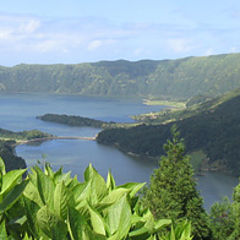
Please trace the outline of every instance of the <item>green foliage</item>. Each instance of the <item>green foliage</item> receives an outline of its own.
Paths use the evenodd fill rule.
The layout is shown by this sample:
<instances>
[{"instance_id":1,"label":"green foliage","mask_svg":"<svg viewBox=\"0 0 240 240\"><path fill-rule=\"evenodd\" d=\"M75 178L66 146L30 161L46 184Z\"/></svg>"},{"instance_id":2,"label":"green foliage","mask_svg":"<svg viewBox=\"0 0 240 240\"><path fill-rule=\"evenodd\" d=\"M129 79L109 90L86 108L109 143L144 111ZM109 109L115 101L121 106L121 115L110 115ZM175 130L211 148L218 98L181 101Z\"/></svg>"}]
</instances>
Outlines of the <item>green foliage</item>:
<instances>
[{"instance_id":1,"label":"green foliage","mask_svg":"<svg viewBox=\"0 0 240 240\"><path fill-rule=\"evenodd\" d=\"M129 127L135 126L139 124L137 123L118 123L111 121L109 122L98 120L93 119L79 116L68 115L64 114L53 114L49 113L41 116L38 116L37 118L44 121L53 122L63 124L70 126L75 126L80 127L87 126L85 127L104 128L102 129L110 128Z\"/></svg>"},{"instance_id":2,"label":"green foliage","mask_svg":"<svg viewBox=\"0 0 240 240\"><path fill-rule=\"evenodd\" d=\"M0 128L0 139L5 140L27 140L36 138L40 138L52 136L52 135L40 131L35 129L36 130L23 131L19 132L15 132L3 129Z\"/></svg>"},{"instance_id":3,"label":"green foliage","mask_svg":"<svg viewBox=\"0 0 240 240\"><path fill-rule=\"evenodd\" d=\"M230 170L234 175L239 175L240 169L240 148L238 147L240 128L239 120L240 118L240 90L238 89L223 96L201 104L197 107L192 108L179 112L179 116L174 116L179 120L168 123L162 124L162 121L157 119L138 126L129 128L109 129L104 130L98 134L98 142L105 144L114 145L125 152L130 152L136 154L148 156L152 157L161 156L164 152L161 146L171 137L170 130L174 122L177 125L182 137L185 139L188 154L199 150L203 152L209 160L208 164L217 168L218 169Z\"/></svg>"},{"instance_id":4,"label":"green foliage","mask_svg":"<svg viewBox=\"0 0 240 240\"><path fill-rule=\"evenodd\" d=\"M76 126L80 127L84 126L91 127L100 128L104 128L107 126L113 126L114 124L113 122L109 123L99 120L92 119L84 117L78 116L65 115L53 114L45 114L45 115L37 117L37 118L42 120L45 121L54 122L64 124L71 126Z\"/></svg>"},{"instance_id":5,"label":"green foliage","mask_svg":"<svg viewBox=\"0 0 240 240\"><path fill-rule=\"evenodd\" d=\"M169 239L167 230L171 225L171 220L167 219L154 220L152 213L140 205L136 193L142 188L144 184L134 183L128 183L120 186L116 186L113 176L109 172L106 182L91 165L85 170L84 177L84 182L79 183L76 177L71 178L70 173L63 173L61 168L55 173L47 163L43 170L36 166L32 170L26 180L22 180L22 175L25 170L17 170L6 173L4 163L0 161L0 178L1 182L0 195L0 235L1 239L18 240L22 239L27 240L32 240L36 239L43 240L90 240L94 239L119 240L157 240L159 232L165 229L165 235L161 235L162 239ZM172 231L175 237L170 239L183 240L189 240L190 232L190 222L172 227Z\"/></svg>"},{"instance_id":6,"label":"green foliage","mask_svg":"<svg viewBox=\"0 0 240 240\"><path fill-rule=\"evenodd\" d=\"M13 145L16 142L10 141L0 141L0 158L1 156L6 166L6 171L9 171L15 169L21 169L26 168L26 164L24 160L20 157L16 156L15 153Z\"/></svg>"},{"instance_id":7,"label":"green foliage","mask_svg":"<svg viewBox=\"0 0 240 240\"><path fill-rule=\"evenodd\" d=\"M161 240L177 240L175 239L184 240L192 240L193 237L191 235L191 226L190 222L189 222L185 220L185 221L180 222L177 224L172 223L171 230L166 236L160 237Z\"/></svg>"},{"instance_id":8,"label":"green foliage","mask_svg":"<svg viewBox=\"0 0 240 240\"><path fill-rule=\"evenodd\" d=\"M3 129L0 128L0 156L4 161L6 165L6 170L9 171L15 169L17 169L26 168L26 164L24 160L20 157L16 156L14 146L15 146L17 141L24 141L32 139L48 137L52 136L51 134L45 133L38 130L23 131L19 132L15 132Z\"/></svg>"},{"instance_id":9,"label":"green foliage","mask_svg":"<svg viewBox=\"0 0 240 240\"><path fill-rule=\"evenodd\" d=\"M211 239L211 231L208 224L208 217L203 208L203 201L196 189L196 184L193 178L193 170L190 164L188 156L184 155L185 148L182 139L179 138L179 132L176 131L176 125L172 129L173 139L168 141L164 146L166 152L166 156L162 156L158 169L155 169L153 175L151 176L149 188L146 189L143 200L143 204L150 208L156 218L163 218L165 217L170 218L176 221L183 218L190 220L192 223L193 232L195 240L206 239Z\"/></svg>"},{"instance_id":10,"label":"green foliage","mask_svg":"<svg viewBox=\"0 0 240 240\"><path fill-rule=\"evenodd\" d=\"M228 236L230 236L234 229L235 222L234 221L232 209L232 205L230 201L226 196L221 202L216 202L211 208L210 216L211 222L211 228L213 232L213 236L214 240L227 240Z\"/></svg>"},{"instance_id":11,"label":"green foliage","mask_svg":"<svg viewBox=\"0 0 240 240\"><path fill-rule=\"evenodd\" d=\"M216 203L212 206L210 215L211 219L211 227L213 231L213 234L214 240L236 240L240 239L240 184L239 184L235 187L233 195L233 202L231 203L228 198L224 198L222 202L218 203Z\"/></svg>"},{"instance_id":12,"label":"green foliage","mask_svg":"<svg viewBox=\"0 0 240 240\"><path fill-rule=\"evenodd\" d=\"M22 217L17 214L20 212L17 208L18 205L17 202L22 196L22 194L28 183L28 179L23 181L22 180L23 175L26 170L14 170L6 173L4 162L0 157L0 214L0 236L4 239L8 239L5 238L6 234L6 225L9 233L15 236L16 234L16 229L21 223Z\"/></svg>"}]
</instances>

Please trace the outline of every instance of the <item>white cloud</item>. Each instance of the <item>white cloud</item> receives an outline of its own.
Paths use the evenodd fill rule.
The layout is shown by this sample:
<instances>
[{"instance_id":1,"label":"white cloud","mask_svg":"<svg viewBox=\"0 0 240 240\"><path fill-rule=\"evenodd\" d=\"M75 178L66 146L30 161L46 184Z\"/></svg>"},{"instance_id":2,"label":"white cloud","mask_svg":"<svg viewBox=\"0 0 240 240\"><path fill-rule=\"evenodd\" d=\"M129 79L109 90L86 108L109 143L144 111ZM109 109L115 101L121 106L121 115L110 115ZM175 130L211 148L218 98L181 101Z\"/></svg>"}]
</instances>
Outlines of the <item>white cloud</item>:
<instances>
[{"instance_id":1,"label":"white cloud","mask_svg":"<svg viewBox=\"0 0 240 240\"><path fill-rule=\"evenodd\" d=\"M0 29L0 40L8 40L11 36L12 30L10 29Z\"/></svg>"},{"instance_id":2,"label":"white cloud","mask_svg":"<svg viewBox=\"0 0 240 240\"><path fill-rule=\"evenodd\" d=\"M179 53L186 53L192 50L194 47L189 39L180 38L176 38L174 39L169 39L167 42L167 43L171 50L172 49L174 52Z\"/></svg>"},{"instance_id":3,"label":"white cloud","mask_svg":"<svg viewBox=\"0 0 240 240\"><path fill-rule=\"evenodd\" d=\"M98 40L95 40L91 41L88 45L88 47L87 47L89 51L92 51L100 47L101 45L102 47L102 41Z\"/></svg>"},{"instance_id":4,"label":"white cloud","mask_svg":"<svg viewBox=\"0 0 240 240\"><path fill-rule=\"evenodd\" d=\"M20 23L19 30L21 32L28 33L32 33L36 31L40 26L40 21L35 19L28 19L25 21L21 24Z\"/></svg>"},{"instance_id":5,"label":"white cloud","mask_svg":"<svg viewBox=\"0 0 240 240\"><path fill-rule=\"evenodd\" d=\"M57 42L53 40L47 40L42 42L41 42L35 45L34 48L34 49L39 51L42 52L47 52L55 50L58 48L58 42Z\"/></svg>"},{"instance_id":6,"label":"white cloud","mask_svg":"<svg viewBox=\"0 0 240 240\"><path fill-rule=\"evenodd\" d=\"M192 55L212 54L211 46L214 46L215 53L224 52L230 51L234 52L240 49L238 48L229 49L229 46L238 46L239 38L238 30L233 33L220 28L213 28L209 25L196 25L184 23L175 24L169 23L157 23L133 22L117 23L111 22L106 19L90 17L76 18L59 18L43 17L0 14L0 52L3 60L0 64L4 64L6 57L11 64L15 64L26 61L49 63L57 60L60 62L70 62L93 61L103 59L112 59L123 58L133 60L144 58L153 58L157 59L166 58L174 58Z\"/></svg>"}]
</instances>

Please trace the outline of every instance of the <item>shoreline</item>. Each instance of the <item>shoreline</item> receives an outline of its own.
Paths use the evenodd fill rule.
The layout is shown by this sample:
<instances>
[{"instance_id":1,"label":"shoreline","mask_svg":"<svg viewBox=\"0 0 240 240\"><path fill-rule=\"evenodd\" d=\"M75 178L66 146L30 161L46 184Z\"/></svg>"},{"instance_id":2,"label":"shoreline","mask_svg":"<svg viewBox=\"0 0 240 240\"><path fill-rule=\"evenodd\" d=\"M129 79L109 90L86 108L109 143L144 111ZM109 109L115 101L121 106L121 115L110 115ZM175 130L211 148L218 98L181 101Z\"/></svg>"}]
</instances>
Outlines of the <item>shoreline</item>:
<instances>
[{"instance_id":1,"label":"shoreline","mask_svg":"<svg viewBox=\"0 0 240 240\"><path fill-rule=\"evenodd\" d=\"M80 140L95 141L97 137L98 136L93 137L89 137L75 136L50 136L52 137L37 138L26 140L16 141L16 142L13 146L15 147L19 145L29 144L35 142L42 142L52 140L64 139L69 140Z\"/></svg>"}]
</instances>

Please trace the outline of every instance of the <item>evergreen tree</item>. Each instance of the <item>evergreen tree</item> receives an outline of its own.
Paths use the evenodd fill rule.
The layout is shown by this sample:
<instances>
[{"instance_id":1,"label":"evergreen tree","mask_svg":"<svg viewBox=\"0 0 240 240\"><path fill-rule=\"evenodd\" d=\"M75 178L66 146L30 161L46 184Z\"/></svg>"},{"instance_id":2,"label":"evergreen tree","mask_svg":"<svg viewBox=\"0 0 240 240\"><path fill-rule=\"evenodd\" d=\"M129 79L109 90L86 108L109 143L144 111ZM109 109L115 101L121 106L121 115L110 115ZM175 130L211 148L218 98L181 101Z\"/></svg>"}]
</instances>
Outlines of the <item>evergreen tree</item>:
<instances>
[{"instance_id":1,"label":"evergreen tree","mask_svg":"<svg viewBox=\"0 0 240 240\"><path fill-rule=\"evenodd\" d=\"M213 240L227 240L229 236L233 234L235 222L234 220L232 204L230 200L226 197L220 202L217 202L212 205L210 213L211 227L213 234Z\"/></svg>"},{"instance_id":2,"label":"evergreen tree","mask_svg":"<svg viewBox=\"0 0 240 240\"><path fill-rule=\"evenodd\" d=\"M213 205L211 209L210 215L211 219L211 227L213 231L213 239L216 240L239 240L240 238L240 184L239 184L235 187L233 195L233 202L231 203L229 199L226 197L219 203L218 202Z\"/></svg>"},{"instance_id":3,"label":"evergreen tree","mask_svg":"<svg viewBox=\"0 0 240 240\"><path fill-rule=\"evenodd\" d=\"M239 184L235 187L233 195L232 212L234 224L234 228L233 232L228 239L229 240L239 240L240 238L240 184Z\"/></svg>"},{"instance_id":4,"label":"evergreen tree","mask_svg":"<svg viewBox=\"0 0 240 240\"><path fill-rule=\"evenodd\" d=\"M149 186L145 191L143 198L143 204L145 204L149 207L156 218L168 217L176 221L184 218L190 220L192 224L194 240L203 240L211 239L211 231L209 227L209 219L203 207L203 201L196 189L196 184L193 178L193 171L189 157L185 155L185 147L182 139L179 138L179 133L176 129L176 125L171 128L173 139L166 142L168 143L163 146L167 156L162 156L159 164L159 168L154 170L154 172L151 177Z\"/></svg>"}]
</instances>

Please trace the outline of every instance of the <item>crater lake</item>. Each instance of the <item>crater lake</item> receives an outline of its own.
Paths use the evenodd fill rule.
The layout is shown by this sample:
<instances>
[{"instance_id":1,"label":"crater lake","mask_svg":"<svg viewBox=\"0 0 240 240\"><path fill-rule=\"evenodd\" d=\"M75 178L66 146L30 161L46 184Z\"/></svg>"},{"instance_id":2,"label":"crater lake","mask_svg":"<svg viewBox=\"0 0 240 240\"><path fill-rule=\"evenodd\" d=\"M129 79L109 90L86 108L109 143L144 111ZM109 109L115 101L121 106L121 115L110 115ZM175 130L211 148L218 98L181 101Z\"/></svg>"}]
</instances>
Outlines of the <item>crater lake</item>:
<instances>
[{"instance_id":1,"label":"crater lake","mask_svg":"<svg viewBox=\"0 0 240 240\"><path fill-rule=\"evenodd\" d=\"M142 104L141 100L117 99L61 95L37 94L1 94L0 97L1 106L0 111L0 127L9 130L18 131L36 129L59 136L78 136L91 137L96 135L101 129L82 127L72 127L64 125L41 121L35 117L47 113L75 115L106 121L125 122L134 122L129 116L154 111L159 111L165 106L149 106ZM63 165L64 171L71 171L73 175L77 175L81 181L84 171L90 162L105 178L109 169L111 170L118 184L135 181L140 182L148 182L151 174L154 168L158 167L158 162L144 159L136 159L129 156L112 147L104 146L94 141L58 139L44 142L40 144L30 144L16 146L16 154L25 159L28 167L32 166L40 160L41 162L48 161L56 169ZM198 177L198 188L203 196L206 209L209 209L214 202L219 200L225 195L231 197L233 188L237 185L238 181L236 177L229 176L222 173L213 173L209 172L204 176Z\"/></svg>"}]
</instances>

